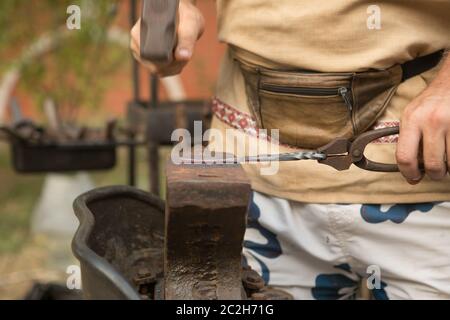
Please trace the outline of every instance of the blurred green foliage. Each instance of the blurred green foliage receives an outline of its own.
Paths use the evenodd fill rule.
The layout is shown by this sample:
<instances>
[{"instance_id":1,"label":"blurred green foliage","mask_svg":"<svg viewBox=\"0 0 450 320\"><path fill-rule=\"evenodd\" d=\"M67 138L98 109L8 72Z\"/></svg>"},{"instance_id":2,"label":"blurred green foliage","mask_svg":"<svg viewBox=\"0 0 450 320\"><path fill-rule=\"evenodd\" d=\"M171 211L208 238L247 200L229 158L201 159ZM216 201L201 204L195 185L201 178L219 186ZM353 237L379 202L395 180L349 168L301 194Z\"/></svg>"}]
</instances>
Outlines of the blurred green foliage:
<instances>
[{"instance_id":1,"label":"blurred green foliage","mask_svg":"<svg viewBox=\"0 0 450 320\"><path fill-rule=\"evenodd\" d=\"M29 94L35 98L36 104L41 105L44 99L51 97L57 104L63 117L70 118L77 114L78 107L98 107L101 98L108 86L108 78L128 57L128 51L108 42L107 34L115 19L119 0L0 0L0 74L14 64L20 63L23 74L20 85L26 89ZM54 50L27 63L23 63L20 58L36 41L46 35L51 36L57 35L58 39ZM81 9L81 30L68 30L65 23L68 18L67 9L71 5L78 5Z\"/></svg>"},{"instance_id":2,"label":"blurred green foliage","mask_svg":"<svg viewBox=\"0 0 450 320\"><path fill-rule=\"evenodd\" d=\"M36 105L42 106L43 100L50 97L55 101L64 120L73 120L76 115L76 110L82 108L100 108L99 104L109 84L108 79L124 63L129 62L129 51L125 48L108 42L107 37L108 31L116 22L117 5L121 0L0 0L0 80L6 71L13 67L20 67L22 71L20 85L34 101ZM7 145L0 145L0 225L0 253L17 251L25 242L29 233L29 221L32 210L37 199L44 179L44 175L22 176L12 172ZM26 64L22 58L33 44L47 36L56 36L58 40L54 49ZM66 23L68 18L67 9L71 5L79 5L81 9L81 30L67 30ZM111 171L111 179L102 176L106 183L113 184L117 183L119 174L123 181L123 165L115 171Z\"/></svg>"}]
</instances>

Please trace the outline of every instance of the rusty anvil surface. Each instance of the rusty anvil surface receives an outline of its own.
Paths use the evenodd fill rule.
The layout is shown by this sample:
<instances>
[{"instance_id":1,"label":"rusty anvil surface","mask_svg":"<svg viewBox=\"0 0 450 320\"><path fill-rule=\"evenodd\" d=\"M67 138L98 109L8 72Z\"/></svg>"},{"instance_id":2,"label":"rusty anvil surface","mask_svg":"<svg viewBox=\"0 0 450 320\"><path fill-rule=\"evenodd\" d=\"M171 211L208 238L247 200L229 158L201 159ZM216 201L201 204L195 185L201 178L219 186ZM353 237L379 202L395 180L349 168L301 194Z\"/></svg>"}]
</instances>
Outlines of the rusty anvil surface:
<instances>
[{"instance_id":1,"label":"rusty anvil surface","mask_svg":"<svg viewBox=\"0 0 450 320\"><path fill-rule=\"evenodd\" d=\"M166 234L165 245L164 274L165 299L171 300L184 299L218 299L222 300L235 299L239 300L246 298L242 286L242 276L241 259L243 240L246 224L246 218L251 195L251 188L250 183L240 165L215 166L211 165L175 165L169 161L167 168L167 193L165 230Z\"/></svg>"}]
</instances>

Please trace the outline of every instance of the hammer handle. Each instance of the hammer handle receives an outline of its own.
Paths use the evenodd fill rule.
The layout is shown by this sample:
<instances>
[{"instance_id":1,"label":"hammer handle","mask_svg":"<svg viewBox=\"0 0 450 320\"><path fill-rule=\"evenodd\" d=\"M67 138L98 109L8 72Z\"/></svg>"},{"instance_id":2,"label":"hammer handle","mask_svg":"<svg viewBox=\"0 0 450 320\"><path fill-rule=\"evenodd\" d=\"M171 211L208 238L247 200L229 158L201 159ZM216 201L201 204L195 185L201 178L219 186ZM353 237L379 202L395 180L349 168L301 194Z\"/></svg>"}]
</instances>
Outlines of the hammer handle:
<instances>
[{"instance_id":1,"label":"hammer handle","mask_svg":"<svg viewBox=\"0 0 450 320\"><path fill-rule=\"evenodd\" d=\"M142 58L151 62L157 65L162 65L171 63L174 58L174 51L177 41L177 32L178 14L179 0L143 0L141 16L141 36L140 40L141 45L140 52Z\"/></svg>"}]
</instances>

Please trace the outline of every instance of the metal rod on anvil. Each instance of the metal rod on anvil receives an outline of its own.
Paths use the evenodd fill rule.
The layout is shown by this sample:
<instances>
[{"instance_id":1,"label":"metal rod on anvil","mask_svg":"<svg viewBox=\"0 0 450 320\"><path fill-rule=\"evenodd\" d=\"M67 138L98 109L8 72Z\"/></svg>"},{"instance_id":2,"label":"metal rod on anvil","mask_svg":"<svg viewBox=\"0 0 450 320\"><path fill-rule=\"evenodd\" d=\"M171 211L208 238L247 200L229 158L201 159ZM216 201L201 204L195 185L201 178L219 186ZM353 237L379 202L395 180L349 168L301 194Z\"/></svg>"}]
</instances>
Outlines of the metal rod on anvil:
<instances>
[{"instance_id":1,"label":"metal rod on anvil","mask_svg":"<svg viewBox=\"0 0 450 320\"><path fill-rule=\"evenodd\" d=\"M302 151L300 152L295 152L276 154L269 154L250 156L239 157L229 156L225 158L218 157L206 158L181 158L181 163L187 165L229 165L247 163L263 162L282 161L310 160L323 160L327 158L327 155L323 153L314 151Z\"/></svg>"}]
</instances>

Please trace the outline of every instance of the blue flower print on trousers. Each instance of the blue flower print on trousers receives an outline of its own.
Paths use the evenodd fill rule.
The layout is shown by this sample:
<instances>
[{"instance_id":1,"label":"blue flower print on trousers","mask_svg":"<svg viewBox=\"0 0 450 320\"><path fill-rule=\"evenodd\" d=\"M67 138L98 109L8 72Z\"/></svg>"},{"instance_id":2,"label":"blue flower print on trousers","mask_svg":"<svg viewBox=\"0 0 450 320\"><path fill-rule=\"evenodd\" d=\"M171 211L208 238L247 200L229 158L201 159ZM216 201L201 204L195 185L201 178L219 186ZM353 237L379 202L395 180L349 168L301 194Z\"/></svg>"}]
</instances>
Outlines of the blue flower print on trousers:
<instances>
[{"instance_id":1,"label":"blue flower print on trousers","mask_svg":"<svg viewBox=\"0 0 450 320\"><path fill-rule=\"evenodd\" d=\"M274 259L278 257L282 254L282 249L280 243L277 238L277 235L270 231L260 224L259 219L261 216L261 211L258 205L252 200L248 215L248 220L247 229L254 229L258 230L262 237L264 237L267 241L264 243L258 243L253 241L247 240L244 241L244 247L250 250L249 254L250 253L260 266L262 271L261 277L262 276L266 283L268 283L270 279L270 271L265 263L261 259L257 258L256 254L270 259Z\"/></svg>"},{"instance_id":2,"label":"blue flower print on trousers","mask_svg":"<svg viewBox=\"0 0 450 320\"><path fill-rule=\"evenodd\" d=\"M361 210L361 215L364 220L369 223L375 224L384 222L389 220L397 224L404 222L410 214L415 211L419 211L425 213L430 211L437 203L418 203L416 204L398 204L391 207L386 211L381 211L381 205L362 205Z\"/></svg>"}]
</instances>

